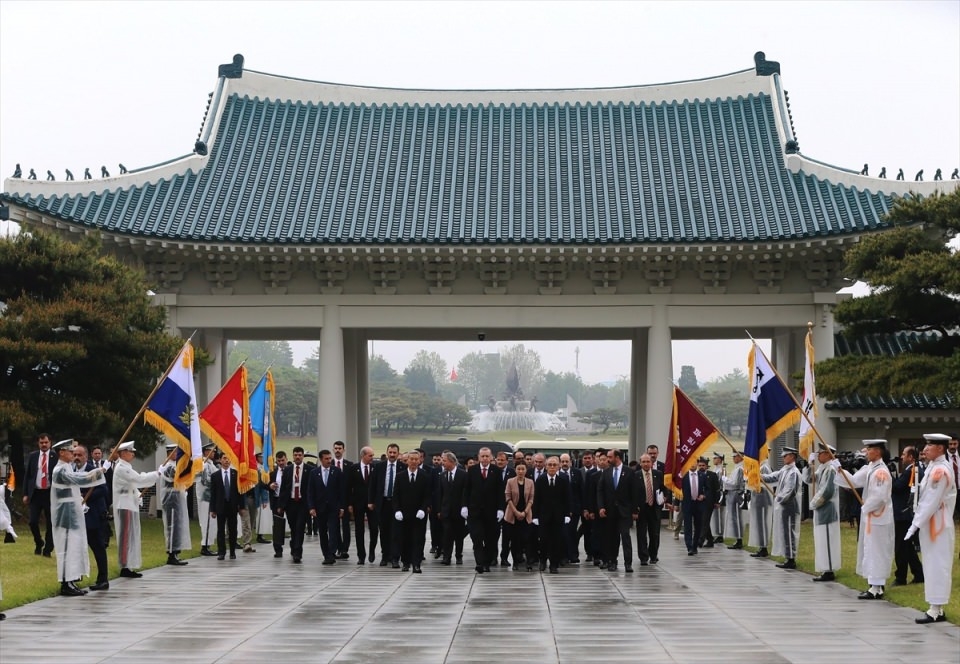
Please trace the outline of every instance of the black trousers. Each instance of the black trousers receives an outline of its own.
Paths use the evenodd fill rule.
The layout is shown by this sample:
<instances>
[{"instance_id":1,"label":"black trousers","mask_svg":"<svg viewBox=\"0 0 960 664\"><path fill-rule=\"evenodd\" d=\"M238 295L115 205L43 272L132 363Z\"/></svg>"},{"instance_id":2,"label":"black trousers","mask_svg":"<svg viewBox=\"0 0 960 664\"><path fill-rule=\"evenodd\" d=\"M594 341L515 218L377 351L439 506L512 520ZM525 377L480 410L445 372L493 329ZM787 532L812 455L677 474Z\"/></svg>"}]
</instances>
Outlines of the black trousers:
<instances>
[{"instance_id":1,"label":"black trousers","mask_svg":"<svg viewBox=\"0 0 960 664\"><path fill-rule=\"evenodd\" d=\"M381 510L377 513L377 517L380 533L381 560L386 560L390 562L399 562L400 550L394 547L393 531L396 526L396 522L394 516L396 510L393 507L393 500L384 497Z\"/></svg>"},{"instance_id":2,"label":"black trousers","mask_svg":"<svg viewBox=\"0 0 960 664\"><path fill-rule=\"evenodd\" d=\"M660 508L655 505L653 507L645 506L640 509L637 525L637 548L638 556L641 562L658 559L658 555L660 540Z\"/></svg>"},{"instance_id":3,"label":"black trousers","mask_svg":"<svg viewBox=\"0 0 960 664\"><path fill-rule=\"evenodd\" d=\"M354 507L353 515L356 546L358 559L362 561L367 557L367 552L365 544L365 530L369 528L369 534L370 552L375 554L379 531L379 525L375 512L371 511L365 505Z\"/></svg>"},{"instance_id":4,"label":"black trousers","mask_svg":"<svg viewBox=\"0 0 960 664\"><path fill-rule=\"evenodd\" d=\"M903 541L911 522L909 521L895 521L895 580L906 583L908 568L914 579L922 581L924 577L922 565L917 552L916 545L918 538L916 534L908 541Z\"/></svg>"},{"instance_id":5,"label":"black trousers","mask_svg":"<svg viewBox=\"0 0 960 664\"><path fill-rule=\"evenodd\" d=\"M102 530L109 527L104 523L98 528L87 528L87 536L88 546L93 554L97 569L96 583L105 582L109 580L109 570L106 551L104 544L104 535Z\"/></svg>"},{"instance_id":6,"label":"black trousers","mask_svg":"<svg viewBox=\"0 0 960 664\"><path fill-rule=\"evenodd\" d=\"M296 559L301 559L303 552L303 542L307 520L309 516L305 500L296 501L291 498L286 505L286 515L291 534L290 539L290 548L292 557Z\"/></svg>"},{"instance_id":7,"label":"black trousers","mask_svg":"<svg viewBox=\"0 0 960 664\"><path fill-rule=\"evenodd\" d=\"M504 528L510 532L510 539L513 562L514 565L518 565L521 560L525 560L528 566L532 565L536 558L536 554L531 544L531 539L530 535L533 528L532 524L528 524L525 520L518 520L512 524L504 524Z\"/></svg>"},{"instance_id":8,"label":"black trousers","mask_svg":"<svg viewBox=\"0 0 960 664\"><path fill-rule=\"evenodd\" d=\"M414 515L404 516L404 521L398 522L394 519L392 535L394 539L394 550L399 552L399 556L404 565L420 566L426 531L425 519L416 519Z\"/></svg>"},{"instance_id":9,"label":"black trousers","mask_svg":"<svg viewBox=\"0 0 960 664\"><path fill-rule=\"evenodd\" d=\"M223 513L217 513L217 533L218 551L219 555L224 555L227 551L227 535L229 535L229 553L234 553L237 546L237 524L238 512L235 510L229 510Z\"/></svg>"},{"instance_id":10,"label":"black trousers","mask_svg":"<svg viewBox=\"0 0 960 664\"><path fill-rule=\"evenodd\" d=\"M333 559L340 550L340 532L341 528L339 512L331 509L321 511L317 511L316 520L319 527L319 536L322 554L325 559Z\"/></svg>"},{"instance_id":11,"label":"black trousers","mask_svg":"<svg viewBox=\"0 0 960 664\"><path fill-rule=\"evenodd\" d=\"M29 526L37 548L42 548L43 552L48 553L54 549L54 543L52 531L52 524L50 506L50 489L43 489L35 488L29 502ZM41 513L43 514L45 529L45 539L41 537L40 522Z\"/></svg>"},{"instance_id":12,"label":"black trousers","mask_svg":"<svg viewBox=\"0 0 960 664\"><path fill-rule=\"evenodd\" d=\"M683 529L684 539L688 552L697 550L702 540L703 514L704 510L701 509L702 501L691 501L682 505Z\"/></svg>"},{"instance_id":13,"label":"black trousers","mask_svg":"<svg viewBox=\"0 0 960 664\"><path fill-rule=\"evenodd\" d=\"M541 522L538 528L540 543L540 559L541 563L549 562L550 569L554 569L558 567L561 559L564 555L565 546L563 530L564 526L562 519L554 521Z\"/></svg>"},{"instance_id":14,"label":"black trousers","mask_svg":"<svg viewBox=\"0 0 960 664\"><path fill-rule=\"evenodd\" d=\"M458 514L451 518L444 520L442 531L443 537L442 551L444 560L450 560L455 553L457 559L462 559L464 542L467 532L467 527L464 521Z\"/></svg>"},{"instance_id":15,"label":"black trousers","mask_svg":"<svg viewBox=\"0 0 960 664\"><path fill-rule=\"evenodd\" d=\"M476 565L481 566L490 566L496 557L497 547L497 539L499 535L499 526L495 514L475 516L471 513L468 519L469 532L471 537Z\"/></svg>"},{"instance_id":16,"label":"black trousers","mask_svg":"<svg viewBox=\"0 0 960 664\"><path fill-rule=\"evenodd\" d=\"M275 553L282 553L286 535L286 518L273 511L272 514L272 543Z\"/></svg>"},{"instance_id":17,"label":"black trousers","mask_svg":"<svg viewBox=\"0 0 960 664\"><path fill-rule=\"evenodd\" d=\"M351 528L352 526L350 516L346 509L343 516L340 520L340 546L339 553L348 553L351 540Z\"/></svg>"},{"instance_id":18,"label":"black trousers","mask_svg":"<svg viewBox=\"0 0 960 664\"><path fill-rule=\"evenodd\" d=\"M579 560L579 539L577 534L579 523L579 515L574 513L569 524L565 524L563 527L565 554L563 557L569 561L574 561Z\"/></svg>"},{"instance_id":19,"label":"black trousers","mask_svg":"<svg viewBox=\"0 0 960 664\"><path fill-rule=\"evenodd\" d=\"M607 562L612 563L616 563L618 559L618 552L622 545L623 551L623 561L625 565L631 565L633 560L633 550L630 529L633 519L629 516L621 516L608 514L607 521L607 541L608 543L606 557Z\"/></svg>"}]
</instances>

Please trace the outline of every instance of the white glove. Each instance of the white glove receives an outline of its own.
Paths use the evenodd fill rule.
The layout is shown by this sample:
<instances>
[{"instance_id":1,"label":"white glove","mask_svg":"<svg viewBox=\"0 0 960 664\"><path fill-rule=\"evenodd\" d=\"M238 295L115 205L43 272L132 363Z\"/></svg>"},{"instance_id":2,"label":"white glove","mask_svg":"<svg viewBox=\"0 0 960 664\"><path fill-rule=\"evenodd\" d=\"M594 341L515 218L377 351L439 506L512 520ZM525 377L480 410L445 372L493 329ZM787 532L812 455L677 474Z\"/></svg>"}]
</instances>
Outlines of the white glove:
<instances>
[{"instance_id":1,"label":"white glove","mask_svg":"<svg viewBox=\"0 0 960 664\"><path fill-rule=\"evenodd\" d=\"M815 453L810 453L808 460L809 464L812 465L817 461L817 454Z\"/></svg>"},{"instance_id":2,"label":"white glove","mask_svg":"<svg viewBox=\"0 0 960 664\"><path fill-rule=\"evenodd\" d=\"M502 510L498 510L497 513L497 520L498 522L502 521L502 520L504 516L504 511Z\"/></svg>"},{"instance_id":3,"label":"white glove","mask_svg":"<svg viewBox=\"0 0 960 664\"><path fill-rule=\"evenodd\" d=\"M416 518L419 520L423 520L426 516L424 511L422 510L418 510L416 514Z\"/></svg>"},{"instance_id":4,"label":"white glove","mask_svg":"<svg viewBox=\"0 0 960 664\"><path fill-rule=\"evenodd\" d=\"M82 505L83 509L83 513L84 515L87 514L90 508L89 505L85 504Z\"/></svg>"},{"instance_id":5,"label":"white glove","mask_svg":"<svg viewBox=\"0 0 960 664\"><path fill-rule=\"evenodd\" d=\"M840 468L840 461L835 458L828 462L834 469L839 470Z\"/></svg>"},{"instance_id":6,"label":"white glove","mask_svg":"<svg viewBox=\"0 0 960 664\"><path fill-rule=\"evenodd\" d=\"M569 516L565 516L564 519L564 523L565 525L569 524L571 520Z\"/></svg>"},{"instance_id":7,"label":"white glove","mask_svg":"<svg viewBox=\"0 0 960 664\"><path fill-rule=\"evenodd\" d=\"M403 515L401 511L396 511L395 514L395 520L398 521L403 521Z\"/></svg>"},{"instance_id":8,"label":"white glove","mask_svg":"<svg viewBox=\"0 0 960 664\"><path fill-rule=\"evenodd\" d=\"M537 518L533 518L532 520L532 524L535 526L539 526L539 519Z\"/></svg>"},{"instance_id":9,"label":"white glove","mask_svg":"<svg viewBox=\"0 0 960 664\"><path fill-rule=\"evenodd\" d=\"M466 507L462 507L460 513L460 514L463 519L467 519L468 517L468 508Z\"/></svg>"},{"instance_id":10,"label":"white glove","mask_svg":"<svg viewBox=\"0 0 960 664\"><path fill-rule=\"evenodd\" d=\"M663 494L658 492L656 495L656 504L661 507L664 503L664 501Z\"/></svg>"},{"instance_id":11,"label":"white glove","mask_svg":"<svg viewBox=\"0 0 960 664\"><path fill-rule=\"evenodd\" d=\"M906 541L910 540L913 536L918 530L919 529L915 526L911 524L905 536L904 541Z\"/></svg>"}]
</instances>

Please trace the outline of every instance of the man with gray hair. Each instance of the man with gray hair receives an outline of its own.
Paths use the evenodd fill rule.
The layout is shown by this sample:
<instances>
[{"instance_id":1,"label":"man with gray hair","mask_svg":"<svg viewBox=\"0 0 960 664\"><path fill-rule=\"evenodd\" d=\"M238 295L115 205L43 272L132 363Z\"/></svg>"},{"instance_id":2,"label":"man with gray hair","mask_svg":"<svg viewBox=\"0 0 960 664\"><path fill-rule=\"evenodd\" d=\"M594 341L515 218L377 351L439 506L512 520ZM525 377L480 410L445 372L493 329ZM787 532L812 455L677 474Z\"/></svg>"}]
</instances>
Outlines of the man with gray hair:
<instances>
[{"instance_id":1,"label":"man with gray hair","mask_svg":"<svg viewBox=\"0 0 960 664\"><path fill-rule=\"evenodd\" d=\"M354 522L354 535L358 558L357 565L364 565L367 558L367 550L365 544L365 523L369 530L369 562L374 563L379 530L377 515L369 506L368 500L373 469L374 452L371 446L363 446L360 451L360 458L358 462L348 466L346 472L346 484L347 508L349 516Z\"/></svg>"},{"instance_id":2,"label":"man with gray hair","mask_svg":"<svg viewBox=\"0 0 960 664\"><path fill-rule=\"evenodd\" d=\"M464 493L464 506L461 510L461 516L467 519L474 550L475 562L475 571L479 574L489 572L496 550L496 538L499 532L498 525L504 516L505 502L504 482L493 461L491 450L485 446L478 451L479 463L468 469L466 485Z\"/></svg>"},{"instance_id":3,"label":"man with gray hair","mask_svg":"<svg viewBox=\"0 0 960 664\"><path fill-rule=\"evenodd\" d=\"M463 545L467 530L466 522L461 513L462 508L465 504L466 472L459 464L456 456L452 451L446 450L442 453L441 499L440 518L443 524L442 533L443 537L441 565L450 565L454 554L458 565L462 564L463 552Z\"/></svg>"}]
</instances>

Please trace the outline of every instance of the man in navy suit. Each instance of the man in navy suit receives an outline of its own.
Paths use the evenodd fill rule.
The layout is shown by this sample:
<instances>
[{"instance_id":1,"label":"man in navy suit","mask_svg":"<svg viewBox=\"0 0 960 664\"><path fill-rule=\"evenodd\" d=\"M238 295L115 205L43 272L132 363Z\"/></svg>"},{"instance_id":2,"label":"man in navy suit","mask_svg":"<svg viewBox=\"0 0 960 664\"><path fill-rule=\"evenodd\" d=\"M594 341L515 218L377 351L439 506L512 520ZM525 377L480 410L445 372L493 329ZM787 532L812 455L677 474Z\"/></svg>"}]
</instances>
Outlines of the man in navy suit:
<instances>
[{"instance_id":1,"label":"man in navy suit","mask_svg":"<svg viewBox=\"0 0 960 664\"><path fill-rule=\"evenodd\" d=\"M332 453L328 450L321 450L319 455L320 465L314 470L310 479L307 500L309 513L316 521L319 526L320 543L324 559L322 564L330 565L335 563L340 549L340 523L344 513L345 489L343 474L333 463Z\"/></svg>"},{"instance_id":2,"label":"man in navy suit","mask_svg":"<svg viewBox=\"0 0 960 664\"><path fill-rule=\"evenodd\" d=\"M104 531L109 532L108 509L107 505L109 492L106 484L100 484L83 491L84 518L88 545L95 558L97 570L96 582L89 587L91 591L105 590L109 588L109 570L107 557ZM74 450L74 463L78 471L92 471L99 466L89 459L87 448L83 445L75 445Z\"/></svg>"},{"instance_id":3,"label":"man in navy suit","mask_svg":"<svg viewBox=\"0 0 960 664\"><path fill-rule=\"evenodd\" d=\"M607 569L614 572L617 568L617 554L622 544L624 560L624 571L632 574L633 551L630 530L633 521L638 518L638 509L639 497L636 480L633 471L623 463L621 450L612 449L607 452L608 468L604 470L598 486L598 506L601 519L608 519L607 528Z\"/></svg>"},{"instance_id":4,"label":"man in navy suit","mask_svg":"<svg viewBox=\"0 0 960 664\"><path fill-rule=\"evenodd\" d=\"M399 551L393 550L393 541L392 532L395 521L394 495L397 474L403 470L403 466L398 463L399 447L395 442L387 445L386 459L375 466L372 480L369 485L368 502L368 509L374 514L380 529L381 567L391 564L393 568L399 568ZM375 552L371 544L371 556Z\"/></svg>"},{"instance_id":5,"label":"man in navy suit","mask_svg":"<svg viewBox=\"0 0 960 664\"><path fill-rule=\"evenodd\" d=\"M286 465L281 476L278 500L279 516L286 516L291 531L290 542L291 555L295 564L300 564L302 557L302 551L307 519L307 497L312 467L308 466L304 460L305 456L304 448L297 446L292 449L293 462Z\"/></svg>"},{"instance_id":6,"label":"man in navy suit","mask_svg":"<svg viewBox=\"0 0 960 664\"><path fill-rule=\"evenodd\" d=\"M227 535L229 532L229 553L230 559L236 559L237 535L237 522L242 500L238 485L238 475L236 470L231 468L230 458L225 454L220 457L221 470L211 473L211 488L210 517L216 520L217 524L218 560L224 560L227 549Z\"/></svg>"},{"instance_id":7,"label":"man in navy suit","mask_svg":"<svg viewBox=\"0 0 960 664\"><path fill-rule=\"evenodd\" d=\"M479 450L479 462L467 470L467 479L464 495L465 504L460 515L467 519L474 551L477 573L490 572L490 566L496 555L497 540L499 533L499 523L503 517L506 502L501 472L493 463L493 457L489 448L484 447Z\"/></svg>"},{"instance_id":8,"label":"man in navy suit","mask_svg":"<svg viewBox=\"0 0 960 664\"><path fill-rule=\"evenodd\" d=\"M579 564L579 543L577 533L582 506L582 480L583 476L578 469L574 469L570 454L564 453L559 456L560 474L568 480L570 491L569 501L570 505L570 521L563 526L564 542L564 548L562 559L572 564Z\"/></svg>"},{"instance_id":9,"label":"man in navy suit","mask_svg":"<svg viewBox=\"0 0 960 664\"><path fill-rule=\"evenodd\" d=\"M692 469L685 474L682 479L682 499L681 506L683 518L683 527L685 544L689 555L696 555L699 544L702 538L703 519L706 503L707 479L706 475L708 462L705 457L699 457L696 469Z\"/></svg>"},{"instance_id":10,"label":"man in navy suit","mask_svg":"<svg viewBox=\"0 0 960 664\"><path fill-rule=\"evenodd\" d=\"M426 516L430 504L432 484L428 469L420 467L421 453L415 449L408 454L406 470L401 471L397 476L394 497L394 551L399 549L404 571L409 571L412 565L413 573L421 573L420 564L423 552L426 527Z\"/></svg>"},{"instance_id":11,"label":"man in navy suit","mask_svg":"<svg viewBox=\"0 0 960 664\"><path fill-rule=\"evenodd\" d=\"M35 546L35 554L50 557L54 547L53 533L50 509L50 498L51 474L58 461L58 455L51 450L52 441L49 434L41 433L38 437L38 449L30 454L26 462L24 504L29 507L29 526L34 538ZM42 512L46 529L45 540L41 535L39 523Z\"/></svg>"}]
</instances>

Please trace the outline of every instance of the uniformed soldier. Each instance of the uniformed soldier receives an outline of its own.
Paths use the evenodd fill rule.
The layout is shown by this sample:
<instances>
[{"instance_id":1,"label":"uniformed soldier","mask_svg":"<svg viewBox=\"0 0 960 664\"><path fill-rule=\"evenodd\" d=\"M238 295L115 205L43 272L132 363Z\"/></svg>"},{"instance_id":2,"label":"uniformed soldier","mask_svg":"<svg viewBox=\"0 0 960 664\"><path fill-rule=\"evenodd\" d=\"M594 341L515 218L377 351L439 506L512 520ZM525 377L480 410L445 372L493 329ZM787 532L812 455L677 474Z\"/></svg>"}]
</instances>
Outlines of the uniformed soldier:
<instances>
[{"instance_id":1,"label":"uniformed soldier","mask_svg":"<svg viewBox=\"0 0 960 664\"><path fill-rule=\"evenodd\" d=\"M835 457L836 449L820 441L818 453L811 453L810 464L803 472L804 482L810 485L813 492L809 501L814 517L814 526L813 530L815 553L815 570L822 573L812 579L816 582L835 581L835 571L840 568L841 562L839 507L839 492L835 480L839 462Z\"/></svg>"},{"instance_id":2,"label":"uniformed soldier","mask_svg":"<svg viewBox=\"0 0 960 664\"><path fill-rule=\"evenodd\" d=\"M801 475L796 466L798 450L791 447L784 447L781 455L784 465L778 470L760 477L765 482L777 482L778 487L774 501L774 526L778 536L774 538L773 555L782 555L786 560L776 566L785 569L796 569L796 558L800 536Z\"/></svg>"}]
</instances>

